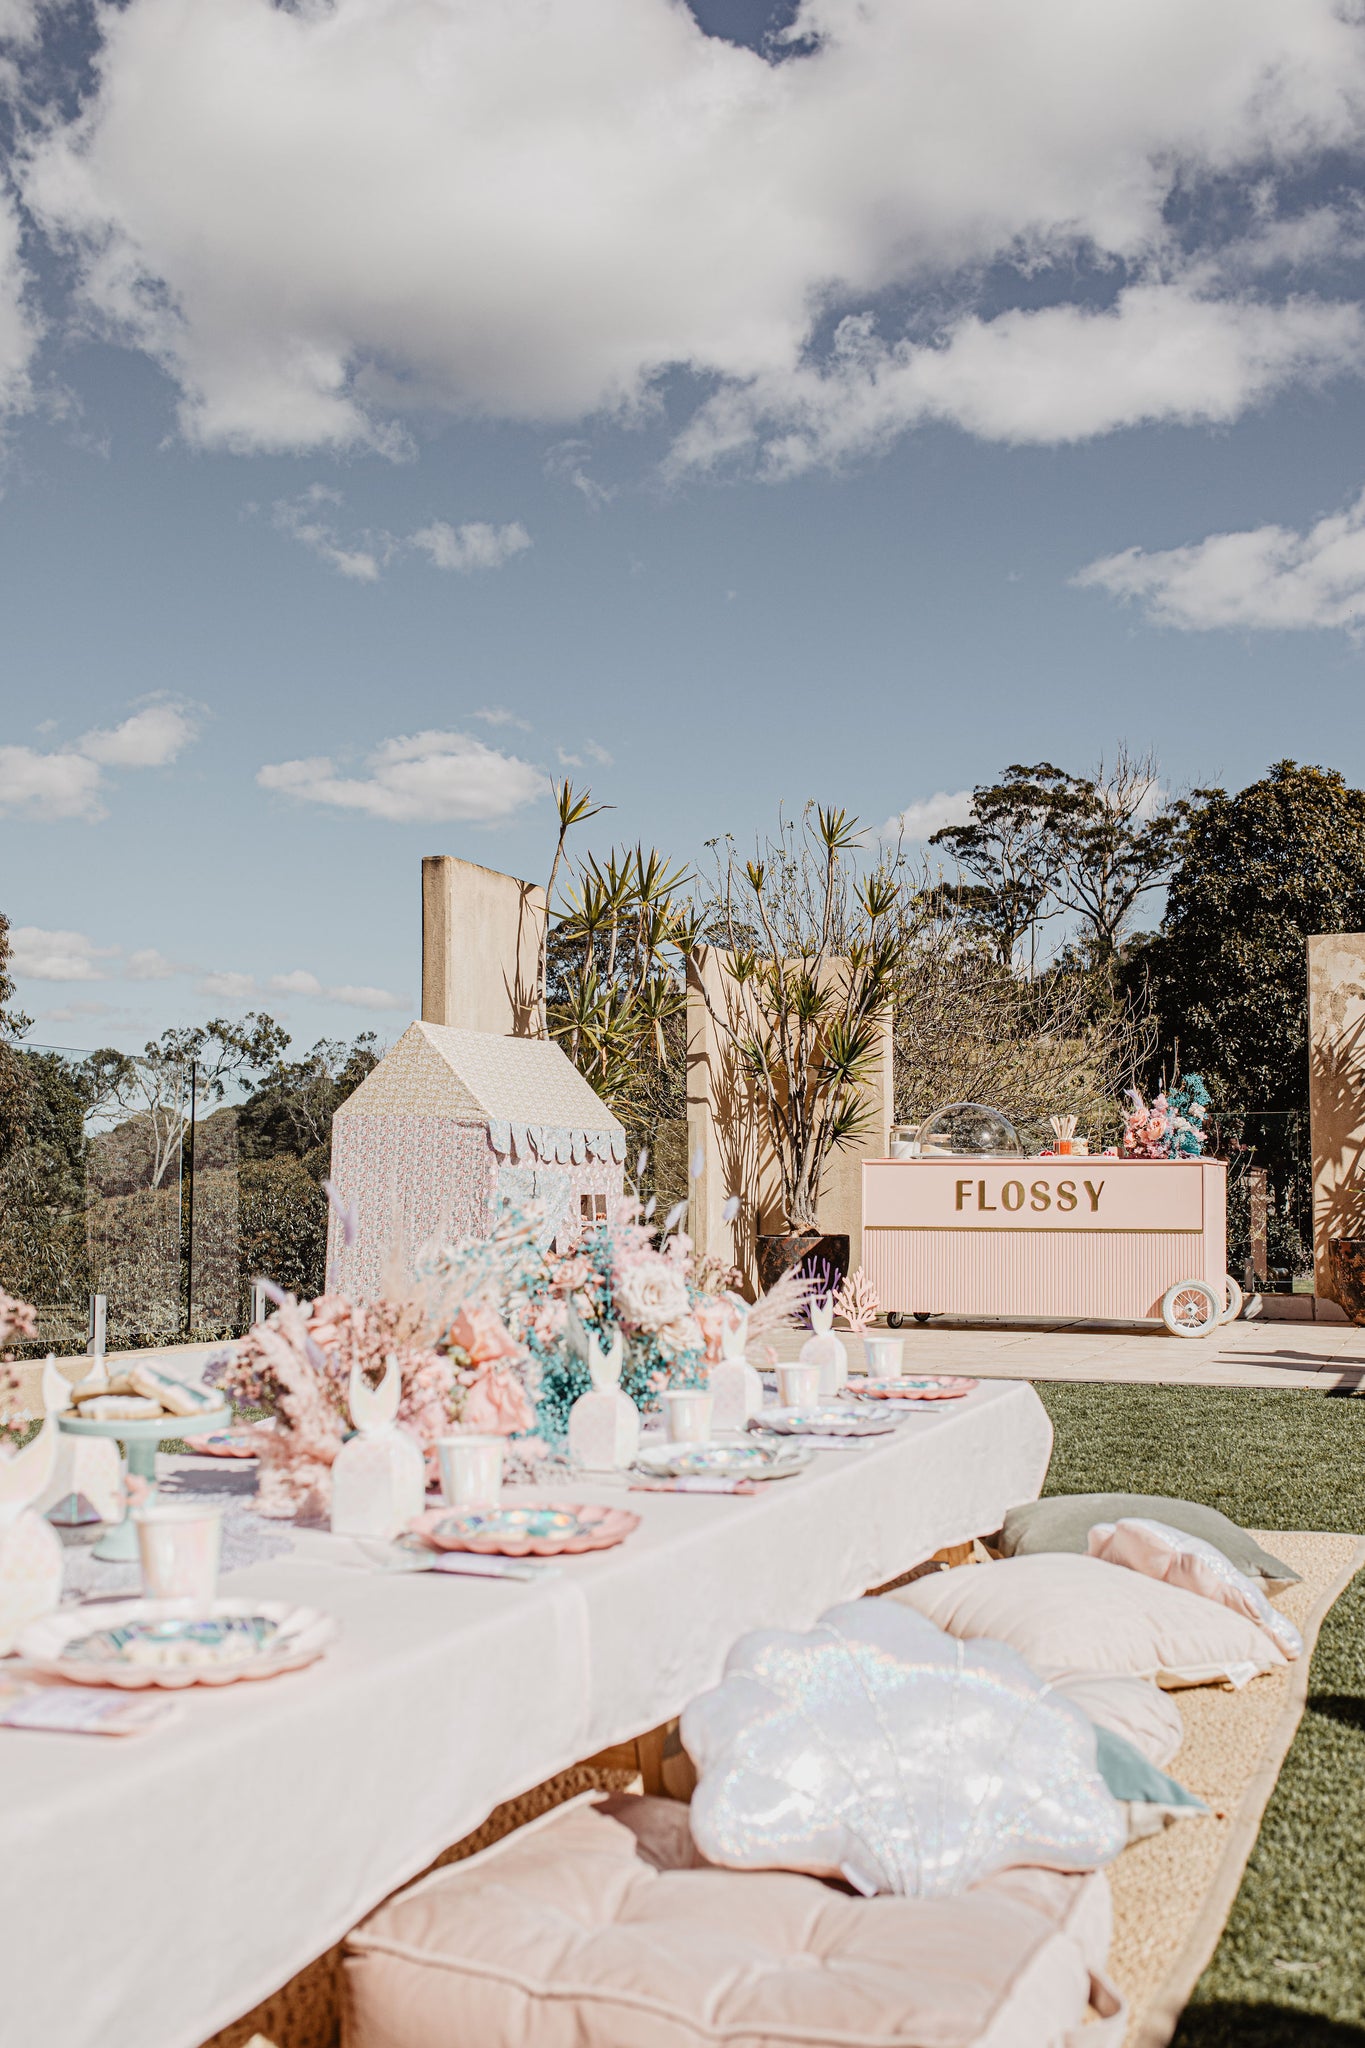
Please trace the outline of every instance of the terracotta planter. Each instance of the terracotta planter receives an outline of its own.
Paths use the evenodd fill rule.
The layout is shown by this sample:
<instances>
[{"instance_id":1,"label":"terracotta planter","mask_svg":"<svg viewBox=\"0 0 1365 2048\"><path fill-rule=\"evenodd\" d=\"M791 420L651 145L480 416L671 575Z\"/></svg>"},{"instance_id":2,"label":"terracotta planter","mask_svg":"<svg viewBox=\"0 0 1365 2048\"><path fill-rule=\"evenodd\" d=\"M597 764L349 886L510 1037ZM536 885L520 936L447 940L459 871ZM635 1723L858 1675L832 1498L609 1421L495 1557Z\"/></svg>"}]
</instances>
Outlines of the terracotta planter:
<instances>
[{"instance_id":1,"label":"terracotta planter","mask_svg":"<svg viewBox=\"0 0 1365 2048\"><path fill-rule=\"evenodd\" d=\"M1338 1300L1345 1313L1354 1323L1365 1324L1365 1238L1333 1237L1330 1241L1332 1271Z\"/></svg>"},{"instance_id":2,"label":"terracotta planter","mask_svg":"<svg viewBox=\"0 0 1365 2048\"><path fill-rule=\"evenodd\" d=\"M818 1271L822 1261L832 1269L837 1283L848 1274L851 1238L845 1233L820 1234L812 1232L759 1235L756 1242L756 1261L760 1290L766 1291L788 1270L811 1262Z\"/></svg>"}]
</instances>

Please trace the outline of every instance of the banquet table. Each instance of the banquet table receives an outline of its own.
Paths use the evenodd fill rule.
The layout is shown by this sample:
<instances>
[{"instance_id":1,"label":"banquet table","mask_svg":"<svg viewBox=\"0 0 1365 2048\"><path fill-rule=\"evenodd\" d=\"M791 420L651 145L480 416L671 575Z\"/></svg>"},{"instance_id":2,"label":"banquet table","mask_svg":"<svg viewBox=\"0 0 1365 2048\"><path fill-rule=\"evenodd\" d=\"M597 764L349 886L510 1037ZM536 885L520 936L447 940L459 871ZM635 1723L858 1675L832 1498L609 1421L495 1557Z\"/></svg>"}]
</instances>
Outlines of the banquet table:
<instances>
[{"instance_id":1,"label":"banquet table","mask_svg":"<svg viewBox=\"0 0 1365 2048\"><path fill-rule=\"evenodd\" d=\"M718 1680L734 1639L754 1626L808 1627L826 1607L892 1579L940 1549L998 1528L1008 1508L1038 1496L1048 1465L1052 1427L1029 1384L981 1381L966 1398L900 1412L895 1434L817 1453L808 1470L744 1496L621 1491L620 1483L580 1481L534 1497L609 1501L639 1510L642 1525L618 1549L563 1559L534 1583L381 1572L348 1540L301 1528L290 1554L230 1574L224 1592L312 1604L337 1617L341 1634L320 1663L268 1681L178 1692L175 1719L140 1736L107 1738L0 1729L0 2036L16 2048L193 2048L274 1990L495 1808L587 1756L653 1729Z\"/></svg>"}]
</instances>

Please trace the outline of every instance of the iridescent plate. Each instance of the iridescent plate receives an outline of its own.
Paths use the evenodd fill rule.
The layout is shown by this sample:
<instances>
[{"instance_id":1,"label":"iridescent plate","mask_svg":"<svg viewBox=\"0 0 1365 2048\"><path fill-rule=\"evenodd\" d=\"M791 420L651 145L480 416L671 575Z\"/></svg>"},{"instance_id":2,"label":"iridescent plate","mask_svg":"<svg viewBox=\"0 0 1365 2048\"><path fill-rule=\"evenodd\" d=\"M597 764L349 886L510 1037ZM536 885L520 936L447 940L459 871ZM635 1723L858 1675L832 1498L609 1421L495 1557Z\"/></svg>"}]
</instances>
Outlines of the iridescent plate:
<instances>
[{"instance_id":1,"label":"iridescent plate","mask_svg":"<svg viewBox=\"0 0 1365 2048\"><path fill-rule=\"evenodd\" d=\"M639 1525L639 1516L627 1510L595 1504L567 1503L522 1503L427 1511L411 1527L436 1549L490 1553L510 1556L575 1554L615 1546Z\"/></svg>"},{"instance_id":2,"label":"iridescent plate","mask_svg":"<svg viewBox=\"0 0 1365 2048\"><path fill-rule=\"evenodd\" d=\"M750 1427L788 1436L810 1435L863 1437L890 1433L896 1425L888 1419L863 1413L846 1403L822 1404L811 1411L780 1407L763 1409L760 1417L751 1419Z\"/></svg>"},{"instance_id":3,"label":"iridescent plate","mask_svg":"<svg viewBox=\"0 0 1365 2048\"><path fill-rule=\"evenodd\" d=\"M804 1469L812 1460L813 1452L798 1444L752 1436L734 1441L715 1441L703 1444L655 1444L642 1446L635 1460L636 1468L651 1477L711 1476L769 1480L790 1476Z\"/></svg>"},{"instance_id":4,"label":"iridescent plate","mask_svg":"<svg viewBox=\"0 0 1365 2048\"><path fill-rule=\"evenodd\" d=\"M959 1399L970 1393L977 1384L975 1379L962 1376L921 1376L901 1375L882 1378L865 1378L859 1382L858 1393L864 1397L878 1400L923 1401Z\"/></svg>"},{"instance_id":5,"label":"iridescent plate","mask_svg":"<svg viewBox=\"0 0 1365 2048\"><path fill-rule=\"evenodd\" d=\"M126 1688L160 1687L176 1689L198 1684L216 1685L277 1675L315 1661L336 1636L336 1622L319 1610L278 1602L237 1599L217 1601L205 1616L177 1615L169 1604L141 1600L101 1606L98 1613L61 1611L33 1624L20 1638L19 1651L31 1668L84 1684L106 1684Z\"/></svg>"}]
</instances>

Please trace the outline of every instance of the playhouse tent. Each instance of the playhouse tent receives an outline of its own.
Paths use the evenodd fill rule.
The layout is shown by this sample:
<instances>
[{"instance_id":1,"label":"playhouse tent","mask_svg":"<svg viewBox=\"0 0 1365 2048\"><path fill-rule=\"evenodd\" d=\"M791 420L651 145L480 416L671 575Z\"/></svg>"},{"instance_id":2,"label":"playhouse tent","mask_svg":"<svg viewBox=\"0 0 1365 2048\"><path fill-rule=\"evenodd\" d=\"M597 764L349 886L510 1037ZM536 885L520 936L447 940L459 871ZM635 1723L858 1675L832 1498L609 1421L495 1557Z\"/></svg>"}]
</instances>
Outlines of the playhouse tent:
<instances>
[{"instance_id":1,"label":"playhouse tent","mask_svg":"<svg viewBox=\"0 0 1365 2048\"><path fill-rule=\"evenodd\" d=\"M625 1130L556 1043L414 1022L337 1112L333 1121L331 1178L343 1202L355 1208L359 1226L354 1246L346 1247L335 1215L329 1227L328 1259L341 1289L369 1297L379 1292L384 1267L395 1252L407 1269L420 1245L438 1233L452 1240L485 1233L502 1203L538 1199L546 1211L541 1240L547 1244L598 1215L622 1192Z\"/></svg>"}]
</instances>

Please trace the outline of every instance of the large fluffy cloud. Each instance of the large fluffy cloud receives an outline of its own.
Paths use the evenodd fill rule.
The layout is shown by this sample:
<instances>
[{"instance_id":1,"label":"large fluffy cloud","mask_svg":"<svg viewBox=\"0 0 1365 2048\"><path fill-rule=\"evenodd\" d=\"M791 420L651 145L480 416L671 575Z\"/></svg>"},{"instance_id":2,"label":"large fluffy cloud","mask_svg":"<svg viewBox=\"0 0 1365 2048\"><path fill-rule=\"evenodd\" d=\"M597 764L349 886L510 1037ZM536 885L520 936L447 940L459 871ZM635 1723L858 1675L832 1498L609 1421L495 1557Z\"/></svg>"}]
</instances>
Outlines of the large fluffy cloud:
<instances>
[{"instance_id":1,"label":"large fluffy cloud","mask_svg":"<svg viewBox=\"0 0 1365 2048\"><path fill-rule=\"evenodd\" d=\"M1212 535L1194 544L1158 552L1131 548L1092 563L1073 579L1080 587L1098 587L1122 598L1142 601L1152 621L1188 630L1337 628L1359 633L1365 626L1365 498L1364 494L1345 511L1320 519L1303 534L1276 525Z\"/></svg>"},{"instance_id":2,"label":"large fluffy cloud","mask_svg":"<svg viewBox=\"0 0 1365 2048\"><path fill-rule=\"evenodd\" d=\"M1210 175L1256 180L1358 138L1365 72L1361 30L1336 0L1029 0L805 0L782 62L707 36L677 0L353 0L285 7L261 0L133 0L104 10L100 89L78 122L51 130L33 158L25 190L38 219L77 248L86 300L98 316L163 362L181 387L184 428L195 438L250 448L394 443L398 411L423 406L562 422L647 401L660 373L684 365L721 392L679 460L703 464L763 441L775 474L869 445L928 415L1008 438L1073 438L1140 418L1223 419L1295 376L1357 365L1361 336L1341 308L1258 298L1259 284L1187 269L1162 211L1172 192ZM972 287L991 262L1037 267L1078 252L1142 281L1109 313L1048 309L987 320L969 315ZM859 314L895 287L918 293L915 340L855 326L831 364L818 345L831 312Z\"/></svg>"},{"instance_id":3,"label":"large fluffy cloud","mask_svg":"<svg viewBox=\"0 0 1365 2048\"><path fill-rule=\"evenodd\" d=\"M492 748L476 738L457 732L428 731L384 741L370 757L365 776L345 776L328 757L314 757L264 765L257 774L258 785L298 800L359 812L395 823L458 821L488 824L502 822L541 796L549 786L542 772L525 761Z\"/></svg>"},{"instance_id":4,"label":"large fluffy cloud","mask_svg":"<svg viewBox=\"0 0 1365 2048\"><path fill-rule=\"evenodd\" d=\"M47 752L22 744L0 745L0 816L9 813L38 821L83 820L91 823L105 817L108 788L104 770L168 766L193 738L197 728L190 711L172 702L159 702L129 716L115 727L94 729L67 747Z\"/></svg>"}]
</instances>

